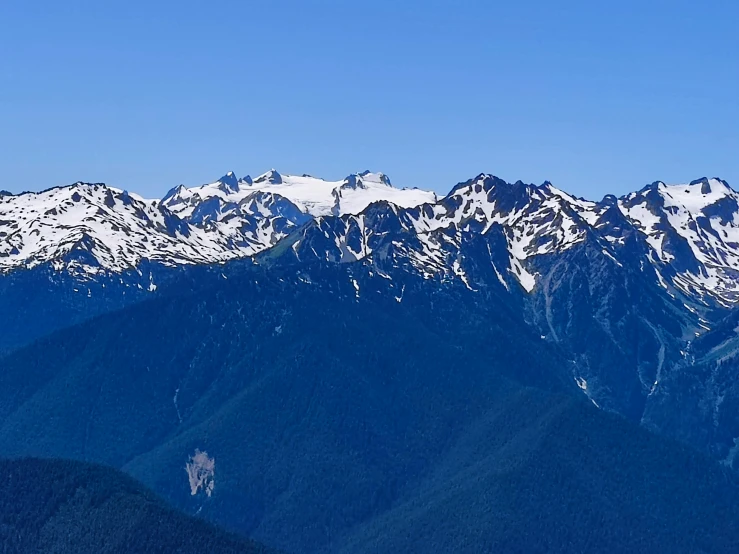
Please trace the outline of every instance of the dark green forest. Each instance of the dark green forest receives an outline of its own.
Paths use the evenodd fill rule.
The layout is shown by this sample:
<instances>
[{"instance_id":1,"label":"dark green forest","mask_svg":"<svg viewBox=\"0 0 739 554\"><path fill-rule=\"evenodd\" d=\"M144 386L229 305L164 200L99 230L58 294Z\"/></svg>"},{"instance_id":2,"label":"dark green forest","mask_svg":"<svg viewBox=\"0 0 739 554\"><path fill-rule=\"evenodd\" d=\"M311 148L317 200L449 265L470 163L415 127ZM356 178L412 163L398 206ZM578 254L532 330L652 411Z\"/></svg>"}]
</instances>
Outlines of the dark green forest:
<instances>
[{"instance_id":1,"label":"dark green forest","mask_svg":"<svg viewBox=\"0 0 739 554\"><path fill-rule=\"evenodd\" d=\"M128 476L114 469L93 464L64 460L24 458L15 460L0 460L0 551L4 554L88 554L158 553L199 554L266 554L270 551L250 541L225 532L202 520L184 515L168 506L152 492Z\"/></svg>"},{"instance_id":2,"label":"dark green forest","mask_svg":"<svg viewBox=\"0 0 739 554\"><path fill-rule=\"evenodd\" d=\"M124 470L180 509L267 545L292 553L459 552L731 552L739 549L739 493L733 472L688 447L657 436L616 415L599 410L565 377L572 369L565 357L528 328L520 314L491 294L482 309L456 287L406 280L402 303L392 298L382 277L353 274L350 267L325 266L292 275L316 285L297 288L285 273L249 271L164 295L53 334L0 360L0 447L6 456L62 457L104 463ZM215 459L213 496L191 493L183 466L198 448ZM56 532L71 525L61 509L53 517L23 524L43 531L34 540L95 541L96 534L83 526L77 536ZM78 499L73 478L62 505L100 506L116 515L114 505ZM364 295L357 300L351 279L357 279ZM135 538L143 542L162 538L142 532Z\"/></svg>"}]
</instances>

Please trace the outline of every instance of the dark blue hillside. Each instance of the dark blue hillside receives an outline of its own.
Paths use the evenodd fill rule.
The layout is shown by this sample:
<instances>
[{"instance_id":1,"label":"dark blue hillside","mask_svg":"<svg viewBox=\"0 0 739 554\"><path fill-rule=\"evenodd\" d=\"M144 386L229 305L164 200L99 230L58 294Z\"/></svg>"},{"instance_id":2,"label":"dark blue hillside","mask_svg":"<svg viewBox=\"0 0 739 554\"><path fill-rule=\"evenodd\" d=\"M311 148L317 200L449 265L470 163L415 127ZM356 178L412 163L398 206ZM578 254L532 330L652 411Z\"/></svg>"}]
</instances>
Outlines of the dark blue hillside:
<instances>
[{"instance_id":1,"label":"dark blue hillside","mask_svg":"<svg viewBox=\"0 0 739 554\"><path fill-rule=\"evenodd\" d=\"M0 543L0 551L9 554L25 554L35 552L66 554L120 554L136 552L150 552L188 554L253 554L274 552L257 544L227 533L195 518L189 517L171 508L149 490L126 475L111 468L74 461L25 458L17 460L0 460Z\"/></svg>"},{"instance_id":2,"label":"dark blue hillside","mask_svg":"<svg viewBox=\"0 0 739 554\"><path fill-rule=\"evenodd\" d=\"M370 524L349 531L338 551L344 553L403 552L420 554L428 551L469 553L488 552L544 553L548 552L711 553L735 552L739 546L739 534L735 525L737 493L736 476L686 447L658 438L618 418L569 399L556 398L531 389L510 396L462 435L437 464L435 473Z\"/></svg>"},{"instance_id":3,"label":"dark blue hillside","mask_svg":"<svg viewBox=\"0 0 739 554\"><path fill-rule=\"evenodd\" d=\"M511 386L502 376L563 391L561 359L506 306L491 304L490 312L473 311L473 300L464 288L408 279L400 284L357 267L315 266L307 272L245 270L220 277L185 295L153 299L57 333L0 361L0 452L6 455L50 455L102 462L126 469L179 505L244 532L268 538L270 544L305 552L331 543L333 535L389 507L398 494L425 475L453 438ZM216 486L212 498L192 497L183 466L196 448L208 452L217 462Z\"/></svg>"},{"instance_id":4,"label":"dark blue hillside","mask_svg":"<svg viewBox=\"0 0 739 554\"><path fill-rule=\"evenodd\" d=\"M102 271L94 276L74 276L67 272L55 271L49 263L0 275L0 355L6 354L52 332L157 296L170 289L179 294L186 290L199 287L222 274L227 268L234 268L251 265L250 260L239 260L222 265L166 266L144 260L139 267L119 274Z\"/></svg>"},{"instance_id":5,"label":"dark blue hillside","mask_svg":"<svg viewBox=\"0 0 739 554\"><path fill-rule=\"evenodd\" d=\"M524 322L521 313L491 293L483 307L463 285L427 281L401 273L388 280L370 265L344 264L262 269L243 265L193 280L174 281L164 295L55 333L0 360L0 454L7 456L44 455L102 462L127 470L177 506L273 546L293 552L355 551L393 552L411 549L419 552L488 551L501 544L506 551L654 551L660 543L677 553L681 544L717 552L737 539L722 513L735 517L736 490L722 471L703 458L596 409L573 383L571 364ZM193 484L184 468L198 459L214 465ZM662 468L659 488L649 487L648 475Z\"/></svg>"}]
</instances>

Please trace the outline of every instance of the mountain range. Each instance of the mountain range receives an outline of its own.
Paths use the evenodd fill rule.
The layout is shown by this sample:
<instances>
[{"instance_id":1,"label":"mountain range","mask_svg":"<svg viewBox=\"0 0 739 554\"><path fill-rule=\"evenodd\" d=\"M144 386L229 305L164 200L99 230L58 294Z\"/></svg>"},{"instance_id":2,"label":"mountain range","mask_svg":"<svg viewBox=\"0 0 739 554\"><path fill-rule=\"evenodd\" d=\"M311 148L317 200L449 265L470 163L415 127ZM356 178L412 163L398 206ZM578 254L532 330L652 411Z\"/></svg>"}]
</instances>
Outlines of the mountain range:
<instances>
[{"instance_id":1,"label":"mountain range","mask_svg":"<svg viewBox=\"0 0 739 554\"><path fill-rule=\"evenodd\" d=\"M159 201L103 185L79 183L38 193L0 194L0 313L0 447L0 455L63 457L111 465L130 473L177 506L288 552L496 551L729 551L737 544L723 513L733 514L739 433L739 389L736 385L739 266L739 194L717 177L678 185L655 182L627 195L594 201L577 198L550 184L510 183L485 173L454 186L447 195L393 186L385 174L362 172L335 182L271 171L254 179L230 174L202 187L172 189ZM208 468L214 455L216 472L193 485L182 468L197 458ZM571 499L558 515L550 511L566 489Z\"/></svg>"},{"instance_id":2,"label":"mountain range","mask_svg":"<svg viewBox=\"0 0 739 554\"><path fill-rule=\"evenodd\" d=\"M78 183L38 193L0 194L0 268L4 272L46 264L74 274L93 275L102 271L120 272L137 267L144 260L169 265L212 263L250 256L270 248L311 221L304 233L338 224L346 228L334 238L336 249L328 258L337 261L355 261L371 254L372 228L363 226L364 213L371 204L391 205L401 227L423 243L425 251L412 255L419 271L454 274L438 256L445 254L443 234L458 242L460 233L486 234L496 223L503 228L516 281L529 292L537 281L529 260L564 251L591 238L601 243L606 254L617 255L627 246L631 235L645 247L638 261L643 271L648 263L667 292L678 292L702 304L729 306L736 302L739 237L735 217L738 210L737 195L722 179L700 179L685 185L666 185L659 181L618 199L608 194L600 203L575 198L547 182L540 186L506 182L485 173L455 186L445 198L417 189L396 189L384 174L363 173L350 175L342 181L330 182L308 176L283 176L273 170L252 180L249 176L238 180L231 171L215 183L187 189L183 185L169 191L162 200L151 200L101 184ZM347 241L347 234L358 237L357 251ZM302 254L324 257L324 250Z\"/></svg>"}]
</instances>

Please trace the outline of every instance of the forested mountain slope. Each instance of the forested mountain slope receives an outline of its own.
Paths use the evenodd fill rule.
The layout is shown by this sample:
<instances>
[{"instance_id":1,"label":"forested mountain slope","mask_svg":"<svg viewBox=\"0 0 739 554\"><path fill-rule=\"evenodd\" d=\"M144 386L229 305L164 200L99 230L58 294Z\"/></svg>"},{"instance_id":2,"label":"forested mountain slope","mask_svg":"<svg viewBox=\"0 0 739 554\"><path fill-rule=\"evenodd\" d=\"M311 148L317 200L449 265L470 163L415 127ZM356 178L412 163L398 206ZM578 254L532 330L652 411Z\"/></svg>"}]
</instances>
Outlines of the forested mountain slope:
<instances>
[{"instance_id":1,"label":"forested mountain slope","mask_svg":"<svg viewBox=\"0 0 739 554\"><path fill-rule=\"evenodd\" d=\"M192 554L207 552L215 554L267 554L274 551L220 530L205 522L178 512L130 477L114 469L85 463L62 460L24 458L15 460L0 460L0 550L5 554L27 554L33 552L83 554L119 554L137 552Z\"/></svg>"},{"instance_id":2,"label":"forested mountain slope","mask_svg":"<svg viewBox=\"0 0 739 554\"><path fill-rule=\"evenodd\" d=\"M652 552L661 544L669 551L720 551L737 543L731 524L737 493L729 472L686 448L646 433L616 416L603 413L582 392L573 375L577 370L557 346L538 335L506 299L504 285L486 288L484 305L461 282L434 282L403 272L389 274L370 263L274 267L246 266L200 280L197 284L58 332L0 360L0 451L9 456L44 455L102 462L124 469L181 508L285 551L445 552L455 545L464 551L543 551L568 547L607 552L615 549Z\"/></svg>"}]
</instances>

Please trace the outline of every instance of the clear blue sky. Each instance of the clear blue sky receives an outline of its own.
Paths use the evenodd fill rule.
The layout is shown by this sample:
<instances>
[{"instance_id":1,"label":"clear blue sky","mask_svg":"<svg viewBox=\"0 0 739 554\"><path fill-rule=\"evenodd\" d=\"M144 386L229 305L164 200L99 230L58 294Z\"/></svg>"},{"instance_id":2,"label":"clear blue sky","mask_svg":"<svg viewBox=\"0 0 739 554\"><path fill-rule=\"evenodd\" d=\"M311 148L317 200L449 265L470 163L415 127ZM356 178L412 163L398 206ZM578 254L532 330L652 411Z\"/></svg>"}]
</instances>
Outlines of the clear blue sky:
<instances>
[{"instance_id":1,"label":"clear blue sky","mask_svg":"<svg viewBox=\"0 0 739 554\"><path fill-rule=\"evenodd\" d=\"M723 177L739 189L739 2L651 1L382 1L112 1L6 0L0 4L0 187L16 192L84 180L101 181L156 197L175 185L208 183L227 171L256 174L273 167L285 173L308 173L333 179L366 168L387 173L397 185L428 187L444 193L455 183L483 171L538 184L547 179L576 194L599 199L606 192L622 193L654 180L685 181L705 175Z\"/></svg>"}]
</instances>

